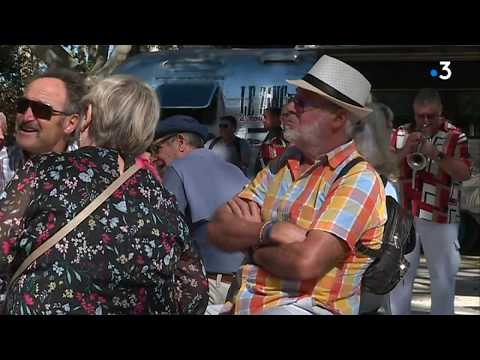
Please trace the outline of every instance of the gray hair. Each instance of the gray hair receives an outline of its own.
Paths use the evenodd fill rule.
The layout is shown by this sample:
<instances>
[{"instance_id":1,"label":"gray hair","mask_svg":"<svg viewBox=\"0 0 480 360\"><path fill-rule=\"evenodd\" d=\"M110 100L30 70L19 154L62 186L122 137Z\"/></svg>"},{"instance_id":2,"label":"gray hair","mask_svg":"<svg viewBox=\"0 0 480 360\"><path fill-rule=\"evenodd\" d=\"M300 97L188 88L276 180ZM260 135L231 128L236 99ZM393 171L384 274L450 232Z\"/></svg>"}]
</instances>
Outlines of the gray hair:
<instances>
[{"instance_id":1,"label":"gray hair","mask_svg":"<svg viewBox=\"0 0 480 360\"><path fill-rule=\"evenodd\" d=\"M193 148L201 148L204 146L204 142L202 138L198 135L194 133L181 133L184 137L185 138L187 143Z\"/></svg>"},{"instance_id":2,"label":"gray hair","mask_svg":"<svg viewBox=\"0 0 480 360\"><path fill-rule=\"evenodd\" d=\"M92 122L90 126L90 136L97 146L111 148L119 151L124 154L138 155L146 150L153 140L155 128L160 114L160 106L158 97L150 86L132 76L120 75L113 75L96 83L82 101L82 105L84 109L90 104L92 105Z\"/></svg>"},{"instance_id":3,"label":"gray hair","mask_svg":"<svg viewBox=\"0 0 480 360\"><path fill-rule=\"evenodd\" d=\"M60 80L65 84L67 99L67 103L62 111L68 114L80 114L81 110L81 100L87 94L87 89L85 81L85 77L81 74L72 70L60 68L47 71L36 75L28 81L26 88L33 82L39 79L46 78L52 78Z\"/></svg>"},{"instance_id":4,"label":"gray hair","mask_svg":"<svg viewBox=\"0 0 480 360\"><path fill-rule=\"evenodd\" d=\"M72 70L61 68L54 68L54 69L45 71L45 72L37 74L28 81L26 87L28 87L33 82L40 79L51 78L59 80L64 83L66 90L66 97L67 101L65 107L62 111L68 114L80 114L82 112L81 103L88 90L86 84L85 77L81 74ZM69 145L77 141L79 137L82 117L81 117L76 129L68 139L68 145Z\"/></svg>"},{"instance_id":5,"label":"gray hair","mask_svg":"<svg viewBox=\"0 0 480 360\"><path fill-rule=\"evenodd\" d=\"M359 151L368 162L370 162L379 173L388 177L395 177L398 173L398 167L397 158L390 148L390 143L391 129L389 125L390 119L393 123L393 113L389 107L380 103L373 103L368 106L374 111L362 121L353 117L348 120L350 120L347 124L347 133L355 142Z\"/></svg>"},{"instance_id":6,"label":"gray hair","mask_svg":"<svg viewBox=\"0 0 480 360\"><path fill-rule=\"evenodd\" d=\"M439 106L440 109L442 109L442 103L440 95L438 91L434 89L428 88L424 88L419 91L415 97L414 102L414 106L431 105L435 105Z\"/></svg>"}]
</instances>

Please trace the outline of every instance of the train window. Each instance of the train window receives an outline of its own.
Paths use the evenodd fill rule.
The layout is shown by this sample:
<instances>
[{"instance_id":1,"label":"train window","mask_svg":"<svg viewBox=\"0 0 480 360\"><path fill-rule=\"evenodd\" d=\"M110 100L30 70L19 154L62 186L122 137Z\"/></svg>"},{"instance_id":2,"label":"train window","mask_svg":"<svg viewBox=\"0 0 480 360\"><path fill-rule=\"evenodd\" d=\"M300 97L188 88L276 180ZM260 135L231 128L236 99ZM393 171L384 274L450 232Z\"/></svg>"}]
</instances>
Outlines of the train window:
<instances>
[{"instance_id":1,"label":"train window","mask_svg":"<svg viewBox=\"0 0 480 360\"><path fill-rule=\"evenodd\" d=\"M211 125L215 123L217 119L219 111L219 107L222 107L223 100L222 102L221 92L219 88L217 88L214 93L210 102L207 107L202 108L182 107L164 107L162 103L161 114L161 119L167 118L167 117L179 114L187 115L191 116L195 118L201 123L207 125Z\"/></svg>"}]
</instances>

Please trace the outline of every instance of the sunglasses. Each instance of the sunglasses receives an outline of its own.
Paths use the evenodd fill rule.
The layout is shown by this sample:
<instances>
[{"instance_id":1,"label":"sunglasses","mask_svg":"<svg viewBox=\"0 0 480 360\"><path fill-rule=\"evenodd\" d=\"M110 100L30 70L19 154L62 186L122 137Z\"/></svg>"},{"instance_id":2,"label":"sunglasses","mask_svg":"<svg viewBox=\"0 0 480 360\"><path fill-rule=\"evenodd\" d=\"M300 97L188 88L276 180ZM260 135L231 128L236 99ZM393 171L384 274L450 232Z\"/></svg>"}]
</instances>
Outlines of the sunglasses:
<instances>
[{"instance_id":1,"label":"sunglasses","mask_svg":"<svg viewBox=\"0 0 480 360\"><path fill-rule=\"evenodd\" d=\"M312 110L319 107L319 104L313 103L314 102L309 102L302 98L298 96L294 96L292 100L294 103L296 112L300 114L301 113ZM305 108L310 108L306 110L305 109Z\"/></svg>"},{"instance_id":2,"label":"sunglasses","mask_svg":"<svg viewBox=\"0 0 480 360\"><path fill-rule=\"evenodd\" d=\"M218 124L219 128L227 128L230 126L227 124L219 124L219 126Z\"/></svg>"},{"instance_id":3,"label":"sunglasses","mask_svg":"<svg viewBox=\"0 0 480 360\"><path fill-rule=\"evenodd\" d=\"M431 114L426 113L422 114L423 113L420 113L416 114L416 118L417 117L421 119L424 119L432 121L439 119L441 116L440 114L436 113L429 113Z\"/></svg>"},{"instance_id":4,"label":"sunglasses","mask_svg":"<svg viewBox=\"0 0 480 360\"><path fill-rule=\"evenodd\" d=\"M159 140L151 145L149 149L150 153L154 154L158 152L164 143L165 143L169 140L177 136L177 134L173 134L169 136L168 136L163 139Z\"/></svg>"},{"instance_id":5,"label":"sunglasses","mask_svg":"<svg viewBox=\"0 0 480 360\"><path fill-rule=\"evenodd\" d=\"M49 105L42 102L36 101L31 100L24 97L21 97L16 100L16 109L17 113L24 114L30 108L34 116L38 118L46 120L50 120L52 116L57 115L72 115L61 111L55 110Z\"/></svg>"},{"instance_id":6,"label":"sunglasses","mask_svg":"<svg viewBox=\"0 0 480 360\"><path fill-rule=\"evenodd\" d=\"M296 95L292 100L294 104L296 113L299 114L309 111L318 110L318 109L330 112L335 113L341 109L339 106L325 100L321 100L311 101L304 98L298 95Z\"/></svg>"}]
</instances>

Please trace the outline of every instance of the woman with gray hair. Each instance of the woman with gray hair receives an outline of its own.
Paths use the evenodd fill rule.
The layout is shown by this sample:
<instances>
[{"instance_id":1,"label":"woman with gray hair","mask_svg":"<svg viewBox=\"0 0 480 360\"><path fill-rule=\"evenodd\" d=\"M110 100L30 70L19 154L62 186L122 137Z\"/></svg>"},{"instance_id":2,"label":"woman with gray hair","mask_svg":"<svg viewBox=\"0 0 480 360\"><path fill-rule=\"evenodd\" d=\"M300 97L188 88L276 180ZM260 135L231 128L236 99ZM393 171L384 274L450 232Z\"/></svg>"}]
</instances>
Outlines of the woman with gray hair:
<instances>
[{"instance_id":1,"label":"woman with gray hair","mask_svg":"<svg viewBox=\"0 0 480 360\"><path fill-rule=\"evenodd\" d=\"M360 152L375 168L378 172L386 178L394 179L398 174L398 161L395 153L391 150L390 139L393 126L393 113L391 109L384 104L374 102L369 105L374 111L365 119L361 121L350 123L353 129L349 130L353 133L353 138Z\"/></svg>"},{"instance_id":2,"label":"woman with gray hair","mask_svg":"<svg viewBox=\"0 0 480 360\"><path fill-rule=\"evenodd\" d=\"M391 149L390 144L391 133L393 128L394 115L391 109L383 103L374 102L368 105L374 110L367 118L360 122L352 122L351 128L352 136L360 153L371 163L380 175L385 186L385 195L390 196L398 201L398 193L391 181L395 179L398 175L398 159ZM377 295L362 289L359 314L365 314L377 312L382 305L386 314L391 314L390 306L389 295Z\"/></svg>"},{"instance_id":3,"label":"woman with gray hair","mask_svg":"<svg viewBox=\"0 0 480 360\"><path fill-rule=\"evenodd\" d=\"M61 154L51 153L40 155L27 162L0 196L0 278L7 282L23 260L86 207L116 179L134 164L141 168L136 172L81 223L28 267L10 286L6 299L6 314L165 314L178 313L203 312L206 305L208 288L199 257L192 247L187 225L178 212L175 199L157 180L158 176L148 160L141 156L152 141L160 110L159 102L155 93L148 85L132 77L116 75L103 80L94 86L82 101L84 111L80 132L80 150ZM181 282L189 270L190 287L182 287ZM188 260L189 267L182 266Z\"/></svg>"}]
</instances>

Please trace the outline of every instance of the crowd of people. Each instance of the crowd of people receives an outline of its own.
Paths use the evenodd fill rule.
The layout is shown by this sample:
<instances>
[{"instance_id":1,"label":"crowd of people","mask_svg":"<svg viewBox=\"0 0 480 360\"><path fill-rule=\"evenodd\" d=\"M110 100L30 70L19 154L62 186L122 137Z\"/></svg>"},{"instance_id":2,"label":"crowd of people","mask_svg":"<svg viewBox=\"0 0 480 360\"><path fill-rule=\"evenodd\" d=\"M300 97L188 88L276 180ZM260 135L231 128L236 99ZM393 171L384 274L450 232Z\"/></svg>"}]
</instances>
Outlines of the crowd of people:
<instances>
[{"instance_id":1,"label":"crowd of people","mask_svg":"<svg viewBox=\"0 0 480 360\"><path fill-rule=\"evenodd\" d=\"M388 314L409 314L414 280L422 247L427 259L432 283L432 314L454 314L455 275L459 267L458 223L460 183L470 178L472 165L465 134L445 118L439 93L431 89L420 90L413 104L415 117L411 124L393 128L394 115L389 107L372 99L372 84L358 70L335 58L323 55L302 79L286 81L296 87L296 94L281 108L268 107L263 114L266 136L257 155L253 180L247 177L251 150L247 141L236 136L237 119L229 114L219 119L219 137L209 138L209 129L193 117L180 114L161 119L161 101L151 87L132 76L112 75L87 88L82 76L69 70L46 71L32 79L16 102L15 145L5 147L6 119L0 116L0 301L4 314L198 314L327 315L368 313L383 306ZM362 290L362 276L374 259L356 250L359 244L373 250L381 247L387 215L386 198L391 195L415 218L416 248L406 256L411 265L404 279L388 295L378 296Z\"/></svg>"}]
</instances>

